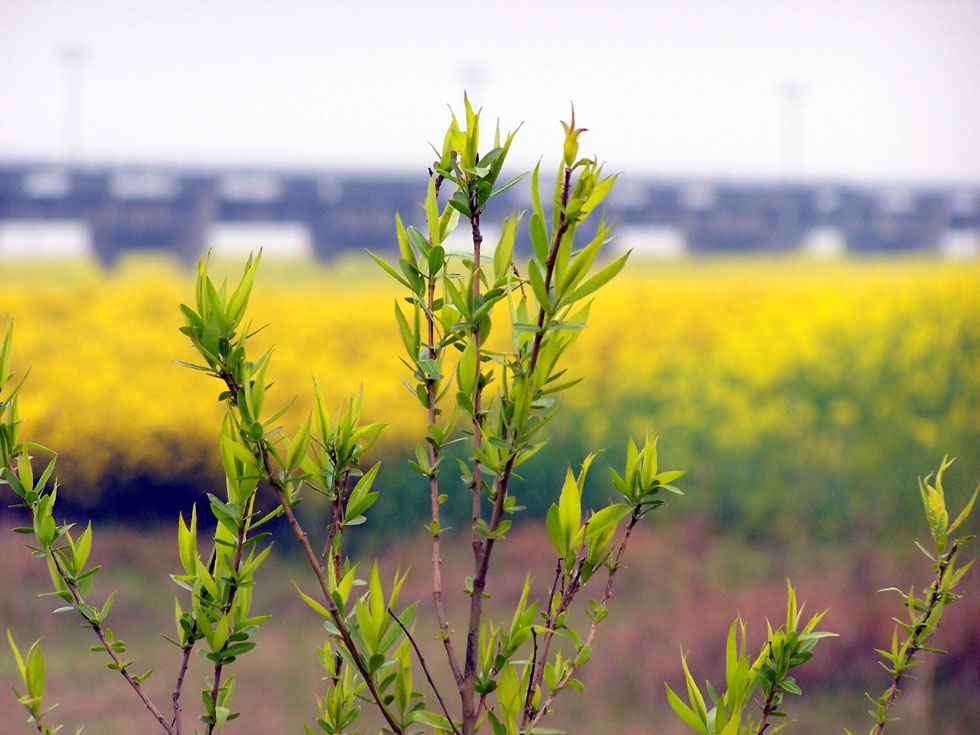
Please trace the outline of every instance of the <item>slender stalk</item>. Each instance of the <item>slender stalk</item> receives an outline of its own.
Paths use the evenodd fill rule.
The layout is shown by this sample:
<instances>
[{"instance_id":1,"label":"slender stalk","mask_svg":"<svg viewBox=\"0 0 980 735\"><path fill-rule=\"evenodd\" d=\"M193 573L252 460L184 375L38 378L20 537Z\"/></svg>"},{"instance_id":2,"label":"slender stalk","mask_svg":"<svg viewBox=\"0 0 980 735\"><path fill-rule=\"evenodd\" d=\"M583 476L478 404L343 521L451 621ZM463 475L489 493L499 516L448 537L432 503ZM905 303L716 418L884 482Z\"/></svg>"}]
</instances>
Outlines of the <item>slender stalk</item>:
<instances>
[{"instance_id":1,"label":"slender stalk","mask_svg":"<svg viewBox=\"0 0 980 735\"><path fill-rule=\"evenodd\" d=\"M341 637L379 710L389 726L397 735L401 735L402 731L379 695L372 677L366 668L348 629L344 618L330 594L329 583L323 571L320 567L307 535L299 523L288 502L284 489L269 471L269 481L293 531L304 552L321 588L326 604L327 609L340 633ZM269 467L267 455L263 449L263 457L268 471Z\"/></svg>"},{"instance_id":2,"label":"slender stalk","mask_svg":"<svg viewBox=\"0 0 980 735\"><path fill-rule=\"evenodd\" d=\"M235 553L233 559L233 565L235 572L227 601L222 610L224 615L229 614L233 608L239 586L237 580L243 554L244 543L254 502L255 493L253 492L246 503L243 515L239 522ZM211 694L211 702L217 705L223 666L219 660L214 667L213 680ZM206 731L207 735L211 735L216 723L209 723Z\"/></svg>"},{"instance_id":3,"label":"slender stalk","mask_svg":"<svg viewBox=\"0 0 980 735\"><path fill-rule=\"evenodd\" d=\"M482 587L478 590L475 581L481 577L477 570L474 577L462 684L460 693L463 713L463 735L471 735L475 729L476 717L476 672L479 622L482 616ZM476 530L481 519L482 475L478 458L474 455L472 481L471 545L473 551L475 568L479 569L486 551L493 543L492 539L483 540ZM473 336L476 358L473 406L473 441L475 450L482 449L482 409L481 364L482 350L480 325L478 320L474 325ZM472 297L474 311L478 306L480 292L480 263L482 239L475 195L470 194L470 203L470 218L473 247Z\"/></svg>"},{"instance_id":4,"label":"slender stalk","mask_svg":"<svg viewBox=\"0 0 980 735\"><path fill-rule=\"evenodd\" d=\"M106 636L100 624L87 623L95 633L103 647L117 669L137 695L143 705L169 735L176 735L175 731L168 723L157 707L152 702L139 683L135 681L113 648L111 643ZM79 593L75 584L69 580L67 574L57 556L52 551L51 555L58 573L71 595L76 607L84 604L84 600Z\"/></svg>"},{"instance_id":5,"label":"slender stalk","mask_svg":"<svg viewBox=\"0 0 980 735\"><path fill-rule=\"evenodd\" d=\"M562 210L559 216L559 223L553 239L553 243L548 255L545 266L545 291L549 289L553 275L558 251L564 236L568 229L570 223L566 220L564 210L567 206L570 190L572 169L565 167L563 188L561 196ZM532 348L531 361L531 372L536 364L541 344L545 331L545 322L546 314L543 304L539 310L536 332Z\"/></svg>"},{"instance_id":6,"label":"slender stalk","mask_svg":"<svg viewBox=\"0 0 980 735\"><path fill-rule=\"evenodd\" d=\"M476 359L473 405L473 441L475 450L482 450L482 388L481 384L482 362L482 339L480 322L474 324L473 337ZM474 456L472 482L472 545L475 563L479 564L483 546L482 538L475 530L481 518L482 476L479 460ZM480 217L478 212L470 217L473 246L473 269L472 292L474 310L478 308L478 299L480 295L481 248L483 239L479 223ZM475 197L471 197L471 212L476 206Z\"/></svg>"},{"instance_id":7,"label":"slender stalk","mask_svg":"<svg viewBox=\"0 0 980 735\"><path fill-rule=\"evenodd\" d=\"M764 704L760 723L756 735L763 735L770 723L768 721L769 717L775 709L774 704L775 697L777 693L777 688L774 686L768 695Z\"/></svg>"},{"instance_id":8,"label":"slender stalk","mask_svg":"<svg viewBox=\"0 0 980 735\"><path fill-rule=\"evenodd\" d=\"M463 689L461 696L463 712L463 735L472 735L476 722L475 691L479 628L483 615L483 598L492 551L496 541L492 536L482 543L482 553L478 554L471 598L471 606L468 627ZM497 490L489 526L491 533L496 529L502 517L509 484L516 459L516 451L512 451L497 482ZM557 254L569 224L562 212L547 259L545 283L547 289L552 281ZM538 325L528 365L528 375L533 374L540 354L540 346L546 329L544 304L539 310ZM567 205L572 171L566 166L561 201L563 210ZM478 264L477 221L474 234L475 270ZM515 445L518 438L516 434L513 438ZM479 499L474 490L475 502ZM476 367L479 371L479 359ZM474 285L475 294L478 286Z\"/></svg>"},{"instance_id":9,"label":"slender stalk","mask_svg":"<svg viewBox=\"0 0 980 735\"><path fill-rule=\"evenodd\" d=\"M557 695L567 684L578 667L573 664L552 690L540 708L536 710L526 706L520 729L523 731L530 728L535 728L547 712ZM639 516L634 512L627 527L614 559L607 578L602 600L602 604L606 604L611 597L616 574L619 568L629 542L632 532L639 520ZM547 657L547 650L545 646L541 658L541 665L536 675L532 691L540 686ZM582 645L591 645L597 631L598 624L594 619Z\"/></svg>"},{"instance_id":10,"label":"slender stalk","mask_svg":"<svg viewBox=\"0 0 980 735\"><path fill-rule=\"evenodd\" d=\"M182 661L178 673L174 690L172 694L173 712L172 726L173 726L175 735L180 735L182 731L182 711L180 705L180 700L184 677L188 667L191 653L194 646L193 640L191 643L183 648L183 652Z\"/></svg>"},{"instance_id":11,"label":"slender stalk","mask_svg":"<svg viewBox=\"0 0 980 735\"><path fill-rule=\"evenodd\" d=\"M342 576L342 557L339 538L342 538L343 529L341 524L342 518L342 511L345 490L348 484L349 471L344 473L344 477L336 480L333 487L334 496L332 503L333 518L328 530L320 560L320 568L325 568L332 549L332 559L335 577L339 580ZM335 549L334 547L334 539L338 539Z\"/></svg>"},{"instance_id":12,"label":"slender stalk","mask_svg":"<svg viewBox=\"0 0 980 735\"><path fill-rule=\"evenodd\" d=\"M177 731L168 723L138 682L134 679L116 653L101 626L86 619L87 626L92 628L116 668L134 691L144 706L169 735L177 735ZM66 571L56 553L48 551L59 576L71 595L76 610L82 605L84 601L75 584L69 579ZM32 505L24 503L32 523L34 520L34 513ZM14 468L9 468L12 473Z\"/></svg>"},{"instance_id":13,"label":"slender stalk","mask_svg":"<svg viewBox=\"0 0 980 735\"><path fill-rule=\"evenodd\" d=\"M524 710L526 712L531 709L534 689L533 682L534 682L536 669L538 665L538 645L536 632L532 629L532 657L530 663L531 669L531 673L529 677L529 682L525 696ZM543 666L544 660L541 661Z\"/></svg>"},{"instance_id":14,"label":"slender stalk","mask_svg":"<svg viewBox=\"0 0 980 735\"><path fill-rule=\"evenodd\" d=\"M925 642L918 639L925 632L927 622L942 598L943 594L941 590L944 578L959 548L958 542L954 542L946 553L939 558L936 577L930 586L925 606L921 612L914 628L906 640L907 648L901 666L896 666L897 670L889 687L886 691L887 697L882 715L876 723L871 735L881 735L888 720L887 712L901 692L900 685L903 675L902 671L907 669Z\"/></svg>"},{"instance_id":15,"label":"slender stalk","mask_svg":"<svg viewBox=\"0 0 980 735\"><path fill-rule=\"evenodd\" d=\"M376 705L389 726L396 735L402 735L402 730L394 719L377 690L374 681L363 662L347 626L343 615L336 605L330 592L329 583L306 534L295 515L287 499L285 488L272 470L268 449L264 440L259 442L257 458L262 462L266 480L272 488L294 534L302 549L322 591L326 606L346 648L350 654ZM234 376L224 371L219 375L227 386L231 395L230 401L237 403L240 388Z\"/></svg>"},{"instance_id":16,"label":"slender stalk","mask_svg":"<svg viewBox=\"0 0 980 735\"><path fill-rule=\"evenodd\" d=\"M442 562L441 556L440 511L438 475L438 451L432 443L428 443L428 458L432 473L429 478L431 516L433 525L432 542L432 562L433 578L432 595L440 634L457 688L461 691L463 686L463 679L450 635L450 628L444 608L441 570ZM434 312L435 290L435 277L430 274L427 287L426 303L427 307L425 314L426 319L428 354L429 360L436 360ZM436 421L436 393L435 382L430 379L426 381L427 415L429 426L434 425Z\"/></svg>"},{"instance_id":17,"label":"slender stalk","mask_svg":"<svg viewBox=\"0 0 980 735\"><path fill-rule=\"evenodd\" d=\"M415 640L409 631L396 615L389 608L388 613L403 631L412 646L414 650L429 684L438 701L445 716L452 726L453 732L459 734L459 732L448 710L442 697L431 676L423 656Z\"/></svg>"}]
</instances>

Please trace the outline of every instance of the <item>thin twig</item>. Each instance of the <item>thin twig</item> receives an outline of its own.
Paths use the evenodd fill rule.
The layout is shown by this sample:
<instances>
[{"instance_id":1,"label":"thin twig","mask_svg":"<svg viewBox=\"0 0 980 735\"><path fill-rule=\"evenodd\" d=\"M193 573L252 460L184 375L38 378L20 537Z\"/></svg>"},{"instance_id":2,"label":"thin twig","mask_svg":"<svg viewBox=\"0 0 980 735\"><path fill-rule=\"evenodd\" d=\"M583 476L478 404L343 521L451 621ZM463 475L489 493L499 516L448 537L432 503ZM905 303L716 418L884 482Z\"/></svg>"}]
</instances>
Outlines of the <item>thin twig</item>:
<instances>
[{"instance_id":1,"label":"thin twig","mask_svg":"<svg viewBox=\"0 0 980 735\"><path fill-rule=\"evenodd\" d=\"M531 670L528 681L528 685L525 697L524 710L525 712L531 709L534 689L535 670L538 662L538 652L537 633L532 629L532 657L530 662ZM542 667L546 661L542 659Z\"/></svg>"},{"instance_id":2,"label":"thin twig","mask_svg":"<svg viewBox=\"0 0 980 735\"><path fill-rule=\"evenodd\" d=\"M135 681L128 670L116 653L99 624L88 622L100 641L106 652L112 660L116 668L135 692L145 707L169 735L176 735L161 713L141 687L140 683ZM72 596L76 606L83 605L84 601L79 593L75 584L69 580L56 554L51 551L51 556L60 577Z\"/></svg>"},{"instance_id":3,"label":"thin twig","mask_svg":"<svg viewBox=\"0 0 980 735\"><path fill-rule=\"evenodd\" d=\"M556 684L540 708L532 713L530 709L526 709L521 727L522 731L531 728L535 728L546 713L559 692L565 687L578 667L573 664ZM639 520L639 516L634 512L610 568L605 587L602 601L603 605L611 598L614 580L634 528ZM591 645L598 628L598 623L594 618L582 646ZM539 687L543 672L543 666L538 676L538 685Z\"/></svg>"},{"instance_id":4,"label":"thin twig","mask_svg":"<svg viewBox=\"0 0 980 735\"><path fill-rule=\"evenodd\" d=\"M245 537L254 504L255 492L246 501L242 519L239 525L235 553L233 559L233 566L235 573L232 581L227 603L223 606L222 615L228 615L233 608L239 587L238 579L243 553ZM215 663L211 696L212 703L216 706L218 701L223 664L220 660ZM216 722L208 724L206 732L209 735L213 732Z\"/></svg>"},{"instance_id":5,"label":"thin twig","mask_svg":"<svg viewBox=\"0 0 980 735\"><path fill-rule=\"evenodd\" d=\"M182 660L176 680L175 687L172 694L173 712L172 727L173 725L175 735L180 735L182 731L182 722L180 700L183 682L188 666L191 653L197 641L192 639L189 644L183 648L183 653ZM196 620L195 622L192 631L196 630Z\"/></svg>"},{"instance_id":6,"label":"thin twig","mask_svg":"<svg viewBox=\"0 0 980 735\"><path fill-rule=\"evenodd\" d=\"M483 596L492 552L496 539L491 535L482 546L473 580L464 674L464 689L462 693L463 717L463 735L472 735L475 728L475 695L476 661L479 629L483 614ZM489 526L491 534L495 531L502 517L509 484L517 456L516 449L512 446L509 457L497 482L497 490ZM562 212L547 259L545 282L546 289L550 287L558 252L569 224ZM533 374L536 367L544 334L547 330L544 305L540 305L538 323L528 367L528 375ZM566 167L561 200L562 210L567 206L570 187L571 169ZM515 434L514 443L519 438Z\"/></svg>"},{"instance_id":7,"label":"thin twig","mask_svg":"<svg viewBox=\"0 0 980 735\"><path fill-rule=\"evenodd\" d=\"M429 671L424 658L415 640L404 624L389 608L387 612L395 621L405 634L414 650L429 684L454 732L460 734Z\"/></svg>"},{"instance_id":8,"label":"thin twig","mask_svg":"<svg viewBox=\"0 0 980 735\"><path fill-rule=\"evenodd\" d=\"M929 588L929 593L924 610L920 614L919 620L907 639L908 647L900 669L895 675L888 690L883 714L872 731L871 735L881 735L887 721L887 713L890 708L900 693L899 685L903 677L902 671L907 669L925 641L919 642L918 637L926 630L926 625L941 597L940 591L944 577L958 550L959 546L958 542L954 542L946 553L939 560L936 577Z\"/></svg>"},{"instance_id":9,"label":"thin twig","mask_svg":"<svg viewBox=\"0 0 980 735\"><path fill-rule=\"evenodd\" d=\"M428 445L428 457L431 473L429 477L430 505L432 524L432 561L433 581L432 594L436 616L450 668L459 691L463 691L463 678L450 635L450 628L444 608L441 569L442 564L441 551L441 530L438 472L437 468L439 456L437 448L430 441ZM435 323L434 314L435 292L435 275L430 273L428 278L425 313L427 334L428 358L434 361L438 358L435 346ZM433 426L436 421L436 403L437 397L434 379L426 379L426 388L428 425ZM439 176L435 181L436 196L442 180Z\"/></svg>"},{"instance_id":10,"label":"thin twig","mask_svg":"<svg viewBox=\"0 0 980 735\"><path fill-rule=\"evenodd\" d=\"M385 705L370 674L366 669L344 619L330 593L328 581L318 564L315 553L310 545L307 535L299 523L289 504L283 489L269 472L269 481L293 531L303 550L321 588L326 604L327 609L340 633L342 639L376 704L389 726L397 735L401 735L402 731ZM263 452L268 471L268 456Z\"/></svg>"},{"instance_id":11,"label":"thin twig","mask_svg":"<svg viewBox=\"0 0 980 735\"><path fill-rule=\"evenodd\" d=\"M763 735L769 725L768 719L775 709L774 703L777 692L777 687L773 686L768 695L762 709L762 714L756 735Z\"/></svg>"},{"instance_id":12,"label":"thin twig","mask_svg":"<svg viewBox=\"0 0 980 735\"><path fill-rule=\"evenodd\" d=\"M322 591L327 609L341 636L342 641L350 654L376 705L389 726L396 735L402 735L402 730L392 716L379 693L371 676L363 662L344 619L331 594L329 583L305 532L296 517L288 501L285 488L272 470L267 445L263 439L258 443L257 456L265 471L265 478L273 490L294 534L302 549ZM231 401L237 403L238 394L240 389L234 376L223 371L220 376L228 387L231 394Z\"/></svg>"},{"instance_id":13,"label":"thin twig","mask_svg":"<svg viewBox=\"0 0 980 735\"><path fill-rule=\"evenodd\" d=\"M482 449L482 388L481 384L482 366L482 338L480 322L476 321L473 330L473 341L475 348L475 375L473 405L473 442L476 454ZM481 536L475 531L481 518L482 484L482 474L479 459L474 455L472 481L472 514L471 518L472 538L471 542L474 555L474 562L478 566L484 545ZM477 212L470 217L473 247L473 276L472 285L473 309L477 309L480 289L481 249L483 238L480 228L480 216ZM471 197L471 212L476 206L475 197Z\"/></svg>"}]
</instances>

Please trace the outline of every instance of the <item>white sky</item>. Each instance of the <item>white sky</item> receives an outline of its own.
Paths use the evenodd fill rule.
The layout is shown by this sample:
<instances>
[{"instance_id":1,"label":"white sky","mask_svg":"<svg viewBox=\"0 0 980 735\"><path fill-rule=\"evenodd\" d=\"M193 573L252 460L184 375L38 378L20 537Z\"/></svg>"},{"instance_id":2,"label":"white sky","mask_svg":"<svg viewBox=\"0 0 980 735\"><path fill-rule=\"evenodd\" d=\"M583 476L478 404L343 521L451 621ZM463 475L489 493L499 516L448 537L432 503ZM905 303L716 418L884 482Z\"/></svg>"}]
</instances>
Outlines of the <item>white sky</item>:
<instances>
[{"instance_id":1,"label":"white sky","mask_svg":"<svg viewBox=\"0 0 980 735\"><path fill-rule=\"evenodd\" d=\"M380 168L424 167L432 158L426 144L440 141L448 120L447 103L459 110L464 85L490 118L510 127L525 121L513 152L521 164L558 157L561 118L567 120L569 99L575 101L578 121L589 128L582 152L597 152L614 170L665 175L764 177L798 174L812 179L980 181L980 3L976 0L676 0L421 2L411 0L329 2L200 0L59 2L55 0L1 0L0 5L0 157L59 157L73 149L71 130L80 131L83 158L191 163L249 163ZM71 108L60 50L67 44L84 48L80 106ZM787 145L787 107L780 92L789 82L799 85L801 145ZM79 126L66 125L66 109L80 109Z\"/></svg>"}]
</instances>

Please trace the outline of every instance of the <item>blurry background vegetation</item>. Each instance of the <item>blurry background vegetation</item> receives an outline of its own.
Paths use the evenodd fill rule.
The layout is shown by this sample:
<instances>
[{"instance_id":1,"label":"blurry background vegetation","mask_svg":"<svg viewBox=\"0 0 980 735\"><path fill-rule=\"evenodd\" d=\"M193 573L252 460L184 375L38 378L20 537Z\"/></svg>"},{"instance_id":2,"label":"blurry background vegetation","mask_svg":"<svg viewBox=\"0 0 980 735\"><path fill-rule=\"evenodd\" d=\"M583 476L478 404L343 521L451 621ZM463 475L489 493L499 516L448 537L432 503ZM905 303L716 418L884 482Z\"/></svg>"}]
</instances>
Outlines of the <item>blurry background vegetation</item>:
<instances>
[{"instance_id":1,"label":"blurry background vegetation","mask_svg":"<svg viewBox=\"0 0 980 735\"><path fill-rule=\"evenodd\" d=\"M953 508L968 496L980 472L980 263L911 258L825 261L744 257L632 264L593 307L589 326L571 353L572 376L581 378L552 425L553 440L526 466L516 496L538 517L555 498L566 467L593 449L608 448L597 462L619 466L626 437L659 434L662 464L689 470L684 490L636 545L586 675L587 695L570 697L552 725L592 733L605 716L626 732L675 732L663 700L663 679L678 680L678 646L683 644L698 678L717 677L727 623L739 611L758 636L765 616L778 616L787 575L816 609L831 608L826 628L842 633L806 669L797 733L822 733L863 726L862 690L881 688L872 648L883 645L897 602L874 590L928 581L928 565L914 556L913 540L925 531L914 479L933 470L947 451L961 457L948 476ZM47 265L42 271L11 263L0 274L0 312L15 320L15 370L32 369L20 401L27 435L59 451L59 507L73 519L96 518L95 558L112 570L101 589L120 588L116 624L143 663L158 670L151 683L164 699L178 658L155 633L169 630L172 592L165 575L178 569L172 531L175 512L222 488L216 438L221 414L216 381L172 363L192 356L178 327L177 304L192 297L192 275L168 259L130 256L109 272L83 262ZM425 519L428 493L404 462L424 422L424 411L401 383L400 342L392 316L395 292L365 259L331 264L263 263L250 307L259 347L274 344L272 402L298 397L283 422L292 432L309 408L312 374L335 407L363 383L365 419L389 422L372 457L384 460L381 499L355 542L383 554L385 565L414 566L412 593L429 605ZM311 719L317 680L313 649L322 632L297 602L289 579L305 580L282 539L278 571L261 579L255 608L277 615L259 637L259 653L240 671L241 686L256 693L236 733L298 730L286 701ZM150 724L115 680L97 673L103 663L81 654L91 643L31 595L4 593L0 619L23 637L49 635L52 698L62 701L64 722L91 722L101 734L139 732ZM965 586L975 597L951 609L937 644L952 654L922 666L895 733L976 733L980 724L980 629L975 572ZM517 594L529 559L542 585L553 562L530 522L510 533L509 556L491 582L501 607ZM0 587L44 591L46 573L10 533L3 535ZM589 501L599 508L610 492L604 473L592 472ZM449 500L450 525L462 526L469 502L462 492ZM92 669L92 687L80 692L69 676ZM13 697L0 698L0 720L16 717ZM322 507L312 498L301 507L311 521ZM447 565L466 565L463 553L447 555ZM451 488L454 463L445 464L444 483ZM16 512L5 511L7 528L20 523ZM6 681L12 663L4 656L0 669Z\"/></svg>"}]
</instances>

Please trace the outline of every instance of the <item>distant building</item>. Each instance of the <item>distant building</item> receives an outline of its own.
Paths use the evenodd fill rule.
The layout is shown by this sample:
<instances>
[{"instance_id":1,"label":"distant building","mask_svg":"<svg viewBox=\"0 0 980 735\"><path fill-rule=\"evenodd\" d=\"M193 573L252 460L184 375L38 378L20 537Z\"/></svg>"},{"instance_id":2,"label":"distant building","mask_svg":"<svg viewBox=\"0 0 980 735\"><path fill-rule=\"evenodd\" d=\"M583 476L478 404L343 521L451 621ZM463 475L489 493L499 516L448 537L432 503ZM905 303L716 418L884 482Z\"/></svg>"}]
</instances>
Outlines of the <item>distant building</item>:
<instances>
[{"instance_id":1,"label":"distant building","mask_svg":"<svg viewBox=\"0 0 980 735\"><path fill-rule=\"evenodd\" d=\"M393 216L398 210L406 224L424 225L418 203L424 195L427 173L414 176L225 167L211 169L126 165L69 165L45 162L0 163L0 257L65 257L94 252L102 262L111 263L129 249L166 249L189 263L207 249L230 254L263 247L269 256L331 258L343 252L396 249ZM980 257L980 187L876 186L829 182L807 184L695 180L651 180L623 176L604 205L605 217L617 221L617 246L647 257L676 257L684 253L762 252L781 253L799 250L823 257L846 252L931 252L956 257ZM492 202L487 221L514 208L529 208L529 190L517 186ZM518 247L529 248L525 233Z\"/></svg>"}]
</instances>

